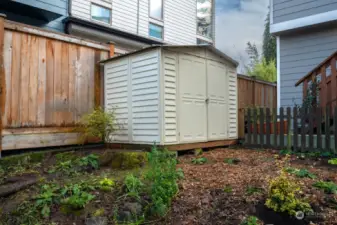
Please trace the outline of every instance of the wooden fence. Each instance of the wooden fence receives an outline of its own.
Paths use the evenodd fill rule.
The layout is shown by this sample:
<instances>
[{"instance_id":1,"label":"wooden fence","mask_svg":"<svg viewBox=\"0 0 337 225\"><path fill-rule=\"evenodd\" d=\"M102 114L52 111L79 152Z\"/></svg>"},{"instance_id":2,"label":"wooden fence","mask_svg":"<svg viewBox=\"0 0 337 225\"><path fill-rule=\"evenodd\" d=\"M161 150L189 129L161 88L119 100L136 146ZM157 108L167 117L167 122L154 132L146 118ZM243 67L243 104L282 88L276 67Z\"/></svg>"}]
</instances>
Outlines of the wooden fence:
<instances>
[{"instance_id":1,"label":"wooden fence","mask_svg":"<svg viewBox=\"0 0 337 225\"><path fill-rule=\"evenodd\" d=\"M247 124L245 128L246 134L245 145L251 147L255 147L281 149L288 149L290 148L295 151L299 151L303 152L316 150L335 151L337 150L337 106L334 110L328 107L326 108L305 109L291 108L286 109L280 108L278 113L276 107L272 110L268 108L266 109L248 109L246 115Z\"/></svg>"},{"instance_id":2,"label":"wooden fence","mask_svg":"<svg viewBox=\"0 0 337 225\"><path fill-rule=\"evenodd\" d=\"M244 118L244 113L245 109L250 108L277 108L277 85L274 83L267 82L255 79L254 77L250 77L242 75L238 75L238 102L239 134L239 138L244 138L245 132L244 128L246 122Z\"/></svg>"},{"instance_id":3,"label":"wooden fence","mask_svg":"<svg viewBox=\"0 0 337 225\"><path fill-rule=\"evenodd\" d=\"M76 144L78 140L77 134L72 132L75 124L83 114L91 111L95 106L102 105L102 83L100 67L98 62L109 57L110 50L110 46L102 44L84 40L60 33L52 32L29 26L7 21L1 17L0 22L0 62L1 68L0 72L1 98L1 123L2 142L0 149L5 150L43 147Z\"/></svg>"}]
</instances>

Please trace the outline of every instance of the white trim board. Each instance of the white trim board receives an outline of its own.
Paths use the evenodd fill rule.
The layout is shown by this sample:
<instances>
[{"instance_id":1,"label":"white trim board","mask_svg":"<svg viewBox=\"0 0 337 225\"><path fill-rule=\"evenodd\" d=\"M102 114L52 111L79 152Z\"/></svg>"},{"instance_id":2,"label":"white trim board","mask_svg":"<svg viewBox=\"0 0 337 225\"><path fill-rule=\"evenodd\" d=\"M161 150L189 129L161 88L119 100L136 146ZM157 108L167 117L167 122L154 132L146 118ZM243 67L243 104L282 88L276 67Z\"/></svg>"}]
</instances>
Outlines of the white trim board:
<instances>
[{"instance_id":1,"label":"white trim board","mask_svg":"<svg viewBox=\"0 0 337 225\"><path fill-rule=\"evenodd\" d=\"M332 10L334 11L331 11L314 15L296 19L283 22L274 24L271 24L270 28L270 32L273 34L277 33L296 29L301 28L308 27L313 25L320 24L328 22L337 21L337 10Z\"/></svg>"},{"instance_id":2,"label":"white trim board","mask_svg":"<svg viewBox=\"0 0 337 225\"><path fill-rule=\"evenodd\" d=\"M281 106L281 82L280 59L280 36L278 36L276 37L277 45L277 108L279 109Z\"/></svg>"}]
</instances>

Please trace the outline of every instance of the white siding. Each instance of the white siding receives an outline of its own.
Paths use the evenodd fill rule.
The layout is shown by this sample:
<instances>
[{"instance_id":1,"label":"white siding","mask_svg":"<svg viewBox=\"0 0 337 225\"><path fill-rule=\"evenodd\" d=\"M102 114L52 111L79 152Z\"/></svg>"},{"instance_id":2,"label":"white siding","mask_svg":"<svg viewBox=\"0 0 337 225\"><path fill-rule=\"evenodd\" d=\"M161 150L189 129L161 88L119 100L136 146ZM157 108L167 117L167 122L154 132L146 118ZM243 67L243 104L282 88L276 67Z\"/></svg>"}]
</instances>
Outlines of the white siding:
<instances>
[{"instance_id":1,"label":"white siding","mask_svg":"<svg viewBox=\"0 0 337 225\"><path fill-rule=\"evenodd\" d=\"M71 10L72 16L97 23L117 29L149 38L149 0L139 0L139 12L138 9L138 0L72 0L72 5ZM172 44L196 44L196 0L164 0L164 40L162 41ZM91 20L91 2L111 9L112 11L112 20L111 24L108 24L97 21Z\"/></svg>"},{"instance_id":2,"label":"white siding","mask_svg":"<svg viewBox=\"0 0 337 225\"><path fill-rule=\"evenodd\" d=\"M164 78L164 128L165 126L164 133L164 142L168 144L171 143L177 143L178 139L177 138L178 134L177 121L177 101L176 103L177 97L177 65L178 63L177 58L177 54L173 53L165 52L163 61L164 65L164 72L163 70Z\"/></svg>"},{"instance_id":3,"label":"white siding","mask_svg":"<svg viewBox=\"0 0 337 225\"><path fill-rule=\"evenodd\" d=\"M114 141L120 141L124 142L129 140L128 135L128 124L129 126L128 117L129 113L128 104L128 59L123 59L114 61L105 65L105 106L107 110L114 110L115 112L117 124L119 128L114 137L113 136Z\"/></svg>"},{"instance_id":4,"label":"white siding","mask_svg":"<svg viewBox=\"0 0 337 225\"><path fill-rule=\"evenodd\" d=\"M139 28L138 26L139 35L147 37L149 33L149 15L148 17L149 11L149 4L148 0L139 0Z\"/></svg>"},{"instance_id":5,"label":"white siding","mask_svg":"<svg viewBox=\"0 0 337 225\"><path fill-rule=\"evenodd\" d=\"M237 78L237 74L235 70L235 68L229 68L228 72L229 96L229 107L228 114L229 112L228 119L228 130L229 134L228 137L232 139L236 138L238 137L237 126Z\"/></svg>"},{"instance_id":6,"label":"white siding","mask_svg":"<svg viewBox=\"0 0 337 225\"><path fill-rule=\"evenodd\" d=\"M181 44L196 44L196 0L164 0L164 24L165 22L164 31L164 35L165 39L168 43Z\"/></svg>"},{"instance_id":7,"label":"white siding","mask_svg":"<svg viewBox=\"0 0 337 225\"><path fill-rule=\"evenodd\" d=\"M159 51L155 50L147 53L135 55L130 58L131 82L131 91L132 113L132 140L137 143L146 143L151 144L155 142L160 143L161 142L160 137L161 137L159 116L160 112L159 73L160 75Z\"/></svg>"}]
</instances>

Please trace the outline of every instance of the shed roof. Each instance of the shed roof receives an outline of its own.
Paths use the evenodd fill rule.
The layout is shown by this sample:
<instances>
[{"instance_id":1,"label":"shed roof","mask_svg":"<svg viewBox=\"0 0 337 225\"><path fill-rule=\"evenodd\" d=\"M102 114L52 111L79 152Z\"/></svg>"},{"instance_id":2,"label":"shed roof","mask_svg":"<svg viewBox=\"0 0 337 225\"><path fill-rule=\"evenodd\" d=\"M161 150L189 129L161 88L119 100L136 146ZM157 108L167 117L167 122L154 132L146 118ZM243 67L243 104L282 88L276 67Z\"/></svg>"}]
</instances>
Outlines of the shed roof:
<instances>
[{"instance_id":1,"label":"shed roof","mask_svg":"<svg viewBox=\"0 0 337 225\"><path fill-rule=\"evenodd\" d=\"M121 55L117 56L101 61L100 62L100 63L104 63L108 62L128 56L136 54L150 50L150 49L161 48L167 49L172 48L205 48L217 55L227 60L233 64L237 67L239 64L238 62L224 53L218 49L211 45L151 45L153 46L146 47L140 50L135 51L131 52Z\"/></svg>"}]
</instances>

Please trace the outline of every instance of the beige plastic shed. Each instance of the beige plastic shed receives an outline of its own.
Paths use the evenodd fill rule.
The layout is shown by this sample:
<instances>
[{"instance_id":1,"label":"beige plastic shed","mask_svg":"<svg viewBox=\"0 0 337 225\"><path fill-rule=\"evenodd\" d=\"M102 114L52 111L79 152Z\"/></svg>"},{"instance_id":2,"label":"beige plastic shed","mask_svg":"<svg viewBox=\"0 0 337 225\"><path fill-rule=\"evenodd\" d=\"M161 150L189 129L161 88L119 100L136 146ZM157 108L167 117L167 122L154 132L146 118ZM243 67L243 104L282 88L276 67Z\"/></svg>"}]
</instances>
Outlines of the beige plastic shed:
<instances>
[{"instance_id":1,"label":"beige plastic shed","mask_svg":"<svg viewBox=\"0 0 337 225\"><path fill-rule=\"evenodd\" d=\"M115 57L101 62L104 66L104 86L105 106L106 110L114 109L120 129L113 137L114 143L135 144L146 144L150 145L154 143L167 146L197 143L205 143L228 140L234 140L238 139L237 118L237 76L236 69L238 63L212 46L204 45L196 46L152 46L138 51ZM225 142L219 142L220 146Z\"/></svg>"}]
</instances>

